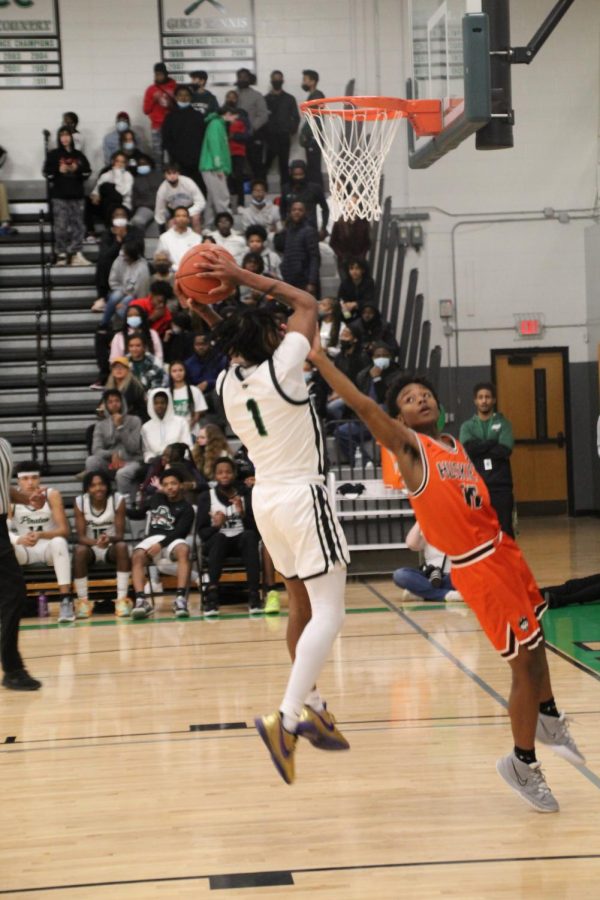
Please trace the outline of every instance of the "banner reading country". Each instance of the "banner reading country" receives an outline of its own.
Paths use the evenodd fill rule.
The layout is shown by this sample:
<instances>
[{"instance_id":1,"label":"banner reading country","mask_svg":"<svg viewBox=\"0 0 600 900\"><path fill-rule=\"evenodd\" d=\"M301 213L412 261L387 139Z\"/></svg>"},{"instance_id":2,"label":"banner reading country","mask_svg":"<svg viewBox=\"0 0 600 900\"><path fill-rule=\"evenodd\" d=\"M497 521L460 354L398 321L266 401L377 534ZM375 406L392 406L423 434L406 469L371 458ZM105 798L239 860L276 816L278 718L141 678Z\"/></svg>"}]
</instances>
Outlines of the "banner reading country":
<instances>
[{"instance_id":1,"label":"banner reading country","mask_svg":"<svg viewBox=\"0 0 600 900\"><path fill-rule=\"evenodd\" d=\"M159 0L159 11L162 59L175 79L181 81L181 75L201 68L209 73L209 86L232 86L235 82L237 69L243 66L255 72L256 64L253 0Z\"/></svg>"},{"instance_id":2,"label":"banner reading country","mask_svg":"<svg viewBox=\"0 0 600 900\"><path fill-rule=\"evenodd\" d=\"M57 89L63 88L59 22L57 0L1 0L0 5L0 89Z\"/></svg>"}]
</instances>

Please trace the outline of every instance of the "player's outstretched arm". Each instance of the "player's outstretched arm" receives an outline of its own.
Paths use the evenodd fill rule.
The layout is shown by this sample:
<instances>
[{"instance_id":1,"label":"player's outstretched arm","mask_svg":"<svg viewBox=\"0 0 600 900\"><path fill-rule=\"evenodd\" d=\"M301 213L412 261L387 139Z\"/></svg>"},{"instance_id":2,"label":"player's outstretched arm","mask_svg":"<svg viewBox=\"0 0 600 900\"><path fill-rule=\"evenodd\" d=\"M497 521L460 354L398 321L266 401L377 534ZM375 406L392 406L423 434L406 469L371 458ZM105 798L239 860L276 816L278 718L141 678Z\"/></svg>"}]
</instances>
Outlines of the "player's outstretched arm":
<instances>
[{"instance_id":1,"label":"player's outstretched arm","mask_svg":"<svg viewBox=\"0 0 600 900\"><path fill-rule=\"evenodd\" d=\"M340 370L336 368L320 346L317 334L309 358L335 392L361 419L375 438L397 456L400 469L409 490L414 490L420 485L422 478L422 467L417 439L412 431L399 421L390 417L377 403L359 390Z\"/></svg>"},{"instance_id":2,"label":"player's outstretched arm","mask_svg":"<svg viewBox=\"0 0 600 900\"><path fill-rule=\"evenodd\" d=\"M288 321L286 330L301 332L311 343L315 329L317 320L317 305L314 297L306 292L282 281L253 273L241 268L234 262L217 254L212 255L206 252L207 262L202 265L202 270L222 281L227 280L236 284L247 286L261 293L272 295L292 308L293 314ZM209 255L213 261L209 262Z\"/></svg>"}]
</instances>

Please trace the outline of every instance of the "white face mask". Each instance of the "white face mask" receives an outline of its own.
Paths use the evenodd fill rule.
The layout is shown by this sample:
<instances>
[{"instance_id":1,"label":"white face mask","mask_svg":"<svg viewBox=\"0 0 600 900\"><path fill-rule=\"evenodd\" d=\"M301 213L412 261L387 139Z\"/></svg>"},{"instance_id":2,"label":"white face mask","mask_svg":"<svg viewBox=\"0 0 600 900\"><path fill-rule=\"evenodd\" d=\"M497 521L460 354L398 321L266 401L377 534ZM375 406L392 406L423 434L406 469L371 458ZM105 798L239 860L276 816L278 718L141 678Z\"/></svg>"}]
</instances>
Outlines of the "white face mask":
<instances>
[{"instance_id":1,"label":"white face mask","mask_svg":"<svg viewBox=\"0 0 600 900\"><path fill-rule=\"evenodd\" d=\"M127 318L127 322L128 326L134 329L138 328L142 323L141 317L137 316L132 316Z\"/></svg>"},{"instance_id":2,"label":"white face mask","mask_svg":"<svg viewBox=\"0 0 600 900\"><path fill-rule=\"evenodd\" d=\"M127 131L130 127L128 122L121 120L116 123L116 127L117 131L122 132L120 133Z\"/></svg>"},{"instance_id":3,"label":"white face mask","mask_svg":"<svg viewBox=\"0 0 600 900\"><path fill-rule=\"evenodd\" d=\"M311 382L313 377L313 373L311 372L304 372L303 374L304 380L307 384Z\"/></svg>"},{"instance_id":4,"label":"white face mask","mask_svg":"<svg viewBox=\"0 0 600 900\"><path fill-rule=\"evenodd\" d=\"M386 357L374 357L373 360L373 365L383 370L389 367L390 363L390 358Z\"/></svg>"},{"instance_id":5,"label":"white face mask","mask_svg":"<svg viewBox=\"0 0 600 900\"><path fill-rule=\"evenodd\" d=\"M126 227L128 224L128 219L119 217L112 220L112 225L115 227Z\"/></svg>"}]
</instances>

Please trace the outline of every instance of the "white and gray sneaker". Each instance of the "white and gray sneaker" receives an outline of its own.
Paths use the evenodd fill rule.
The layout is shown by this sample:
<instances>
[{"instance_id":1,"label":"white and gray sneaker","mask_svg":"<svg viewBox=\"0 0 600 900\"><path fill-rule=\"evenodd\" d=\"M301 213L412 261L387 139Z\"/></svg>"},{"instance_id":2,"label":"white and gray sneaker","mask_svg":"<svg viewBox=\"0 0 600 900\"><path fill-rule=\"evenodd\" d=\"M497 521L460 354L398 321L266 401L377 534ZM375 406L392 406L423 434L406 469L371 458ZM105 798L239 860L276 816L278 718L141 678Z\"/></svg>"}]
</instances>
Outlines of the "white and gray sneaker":
<instances>
[{"instance_id":1,"label":"white and gray sneaker","mask_svg":"<svg viewBox=\"0 0 600 900\"><path fill-rule=\"evenodd\" d=\"M185 618L189 617L189 611L187 603L185 596L181 595L176 595L173 605L173 611L176 618Z\"/></svg>"},{"instance_id":2,"label":"white and gray sneaker","mask_svg":"<svg viewBox=\"0 0 600 900\"><path fill-rule=\"evenodd\" d=\"M154 607L148 598L144 597L145 598L137 598L133 609L131 615L133 619L145 619L154 613Z\"/></svg>"},{"instance_id":3,"label":"white and gray sneaker","mask_svg":"<svg viewBox=\"0 0 600 900\"><path fill-rule=\"evenodd\" d=\"M551 813L559 811L559 805L547 784L539 762L528 764L521 761L512 752L497 761L496 766L498 773L505 781L521 798L538 812Z\"/></svg>"},{"instance_id":4,"label":"white and gray sneaker","mask_svg":"<svg viewBox=\"0 0 600 900\"><path fill-rule=\"evenodd\" d=\"M67 623L74 622L76 619L73 600L64 597L60 604L58 619L58 623Z\"/></svg>"},{"instance_id":5,"label":"white and gray sneaker","mask_svg":"<svg viewBox=\"0 0 600 900\"><path fill-rule=\"evenodd\" d=\"M568 719L563 711L558 718L541 713L539 714L536 732L536 740L550 747L558 755L576 765L585 765L585 758L578 748L570 734L568 724Z\"/></svg>"}]
</instances>

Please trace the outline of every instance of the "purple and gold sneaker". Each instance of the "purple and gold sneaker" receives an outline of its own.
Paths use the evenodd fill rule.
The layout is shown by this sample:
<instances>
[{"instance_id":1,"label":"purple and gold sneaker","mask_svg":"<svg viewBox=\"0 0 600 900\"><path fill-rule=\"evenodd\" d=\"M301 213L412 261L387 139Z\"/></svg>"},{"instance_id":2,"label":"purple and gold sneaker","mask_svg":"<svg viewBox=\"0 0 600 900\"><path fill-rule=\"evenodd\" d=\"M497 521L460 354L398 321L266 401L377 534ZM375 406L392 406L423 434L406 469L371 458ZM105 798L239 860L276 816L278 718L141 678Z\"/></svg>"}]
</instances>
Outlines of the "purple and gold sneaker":
<instances>
[{"instance_id":1,"label":"purple and gold sneaker","mask_svg":"<svg viewBox=\"0 0 600 900\"><path fill-rule=\"evenodd\" d=\"M287 784L292 784L295 777L294 756L297 740L297 735L284 730L281 713L277 712L264 716L255 718L255 727L270 753L272 760L280 775Z\"/></svg>"},{"instance_id":2,"label":"purple and gold sneaker","mask_svg":"<svg viewBox=\"0 0 600 900\"><path fill-rule=\"evenodd\" d=\"M316 748L328 751L348 750L351 746L337 727L335 717L325 708L319 712L305 704L298 723L297 735L306 738Z\"/></svg>"}]
</instances>

